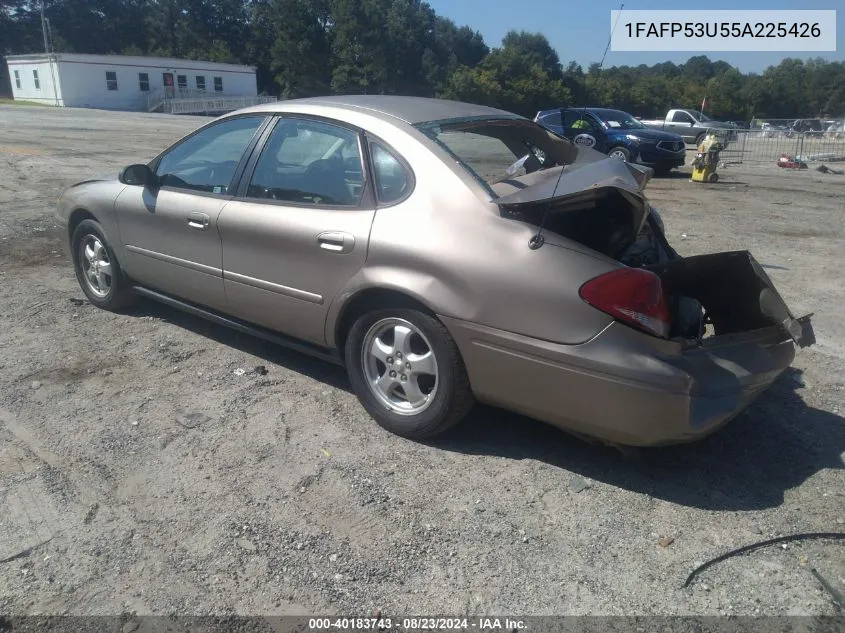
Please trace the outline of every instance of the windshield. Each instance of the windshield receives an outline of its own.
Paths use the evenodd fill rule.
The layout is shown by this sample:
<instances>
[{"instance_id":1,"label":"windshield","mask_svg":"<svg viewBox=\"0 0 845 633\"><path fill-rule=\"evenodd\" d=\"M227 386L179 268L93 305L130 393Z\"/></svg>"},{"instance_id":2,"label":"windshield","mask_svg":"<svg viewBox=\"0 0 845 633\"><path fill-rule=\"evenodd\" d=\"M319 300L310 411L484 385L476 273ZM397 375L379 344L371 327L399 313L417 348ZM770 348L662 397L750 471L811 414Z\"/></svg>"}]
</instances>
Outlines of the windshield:
<instances>
[{"instance_id":1,"label":"windshield","mask_svg":"<svg viewBox=\"0 0 845 633\"><path fill-rule=\"evenodd\" d=\"M704 121L713 121L713 119L708 116L703 114L704 113L699 112L699 120Z\"/></svg>"},{"instance_id":2,"label":"windshield","mask_svg":"<svg viewBox=\"0 0 845 633\"><path fill-rule=\"evenodd\" d=\"M640 129L644 129L647 127L642 123L629 114L622 112L614 112L612 113L602 113L601 118L605 125L612 129L621 129L625 130Z\"/></svg>"},{"instance_id":3,"label":"windshield","mask_svg":"<svg viewBox=\"0 0 845 633\"><path fill-rule=\"evenodd\" d=\"M449 120L418 124L417 128L441 146L478 180L488 187L509 178L515 178L544 169L574 162L578 149L565 138L532 121L519 118L482 118L466 120Z\"/></svg>"}]
</instances>

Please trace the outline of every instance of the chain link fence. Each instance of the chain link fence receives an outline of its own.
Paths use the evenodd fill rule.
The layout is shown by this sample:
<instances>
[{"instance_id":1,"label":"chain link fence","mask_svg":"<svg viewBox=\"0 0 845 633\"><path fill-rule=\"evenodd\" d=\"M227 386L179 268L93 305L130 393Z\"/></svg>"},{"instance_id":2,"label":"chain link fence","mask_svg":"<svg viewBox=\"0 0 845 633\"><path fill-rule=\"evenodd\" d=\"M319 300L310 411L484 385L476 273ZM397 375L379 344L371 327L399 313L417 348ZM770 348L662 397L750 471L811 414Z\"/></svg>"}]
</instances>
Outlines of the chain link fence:
<instances>
[{"instance_id":1,"label":"chain link fence","mask_svg":"<svg viewBox=\"0 0 845 633\"><path fill-rule=\"evenodd\" d=\"M841 121L835 122L816 120L812 125L808 123L803 125L793 120L779 120L755 121L752 127L735 129L726 134L726 130L718 129L708 130L719 138L724 148L720 156L722 161L727 164L774 164L785 155L800 164L845 162L845 124Z\"/></svg>"}]
</instances>

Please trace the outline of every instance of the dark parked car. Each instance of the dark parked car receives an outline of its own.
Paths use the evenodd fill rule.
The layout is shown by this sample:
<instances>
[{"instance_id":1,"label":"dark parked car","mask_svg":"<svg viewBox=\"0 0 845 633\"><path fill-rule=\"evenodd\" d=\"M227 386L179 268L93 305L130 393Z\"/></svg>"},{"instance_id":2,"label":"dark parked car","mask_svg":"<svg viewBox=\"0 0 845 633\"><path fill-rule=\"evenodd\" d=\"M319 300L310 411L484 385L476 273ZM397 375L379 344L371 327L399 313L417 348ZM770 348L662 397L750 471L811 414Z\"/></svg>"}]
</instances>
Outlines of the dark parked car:
<instances>
[{"instance_id":1,"label":"dark parked car","mask_svg":"<svg viewBox=\"0 0 845 633\"><path fill-rule=\"evenodd\" d=\"M685 161L685 143L680 135L648 128L630 114L620 110L600 108L566 108L540 111L534 118L540 124L572 140L576 145L590 147L610 156L651 167L659 174L665 174L674 168L682 166Z\"/></svg>"},{"instance_id":2,"label":"dark parked car","mask_svg":"<svg viewBox=\"0 0 845 633\"><path fill-rule=\"evenodd\" d=\"M811 137L823 137L825 129L820 119L796 119L789 128L790 135L799 134L804 134Z\"/></svg>"}]
</instances>

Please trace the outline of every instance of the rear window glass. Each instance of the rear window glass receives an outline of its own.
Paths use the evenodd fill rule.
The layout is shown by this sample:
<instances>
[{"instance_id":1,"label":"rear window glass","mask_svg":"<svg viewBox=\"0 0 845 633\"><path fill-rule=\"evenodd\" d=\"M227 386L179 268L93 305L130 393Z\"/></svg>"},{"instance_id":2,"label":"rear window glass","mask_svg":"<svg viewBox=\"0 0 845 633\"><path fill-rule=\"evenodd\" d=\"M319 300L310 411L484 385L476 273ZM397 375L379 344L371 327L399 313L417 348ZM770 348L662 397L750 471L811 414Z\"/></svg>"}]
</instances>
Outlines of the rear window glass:
<instances>
[{"instance_id":1,"label":"rear window glass","mask_svg":"<svg viewBox=\"0 0 845 633\"><path fill-rule=\"evenodd\" d=\"M481 178L487 180L496 176L516 160L517 156L502 140L474 133L457 131L453 132L444 132L439 135L438 140L445 145Z\"/></svg>"},{"instance_id":2,"label":"rear window glass","mask_svg":"<svg viewBox=\"0 0 845 633\"><path fill-rule=\"evenodd\" d=\"M477 179L489 187L504 180L516 178L543 169L568 164L574 160L577 150L568 140L550 131L538 123L521 118L483 118L485 119L449 120L417 125L420 130L440 145Z\"/></svg>"}]
</instances>

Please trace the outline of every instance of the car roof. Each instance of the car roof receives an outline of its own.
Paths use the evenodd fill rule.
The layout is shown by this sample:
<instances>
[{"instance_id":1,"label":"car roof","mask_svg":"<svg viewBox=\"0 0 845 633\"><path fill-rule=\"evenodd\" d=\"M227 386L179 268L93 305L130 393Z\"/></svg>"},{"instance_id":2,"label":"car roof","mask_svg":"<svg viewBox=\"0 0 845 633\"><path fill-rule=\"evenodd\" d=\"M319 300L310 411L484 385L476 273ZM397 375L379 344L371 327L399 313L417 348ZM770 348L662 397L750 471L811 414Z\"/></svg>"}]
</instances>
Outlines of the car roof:
<instances>
[{"instance_id":1,"label":"car roof","mask_svg":"<svg viewBox=\"0 0 845 633\"><path fill-rule=\"evenodd\" d=\"M603 117L623 115L627 116L631 116L630 114L622 110L607 108L583 106L572 106L570 107L557 108L538 111L536 116L538 117L557 112L564 111L576 112L583 111Z\"/></svg>"},{"instance_id":2,"label":"car roof","mask_svg":"<svg viewBox=\"0 0 845 633\"><path fill-rule=\"evenodd\" d=\"M517 117L514 113L485 106L441 99L392 95L346 95L303 98L281 101L262 106L259 110L267 112L287 112L295 109L299 106L325 106L337 109L365 110L378 115L382 118L391 117L412 125L442 120L477 117Z\"/></svg>"},{"instance_id":3,"label":"car roof","mask_svg":"<svg viewBox=\"0 0 845 633\"><path fill-rule=\"evenodd\" d=\"M632 115L622 110L617 109L588 107L586 108L570 108L573 110L585 110L602 118L612 117L615 116L617 117L621 115L625 117L631 117Z\"/></svg>"}]
</instances>

